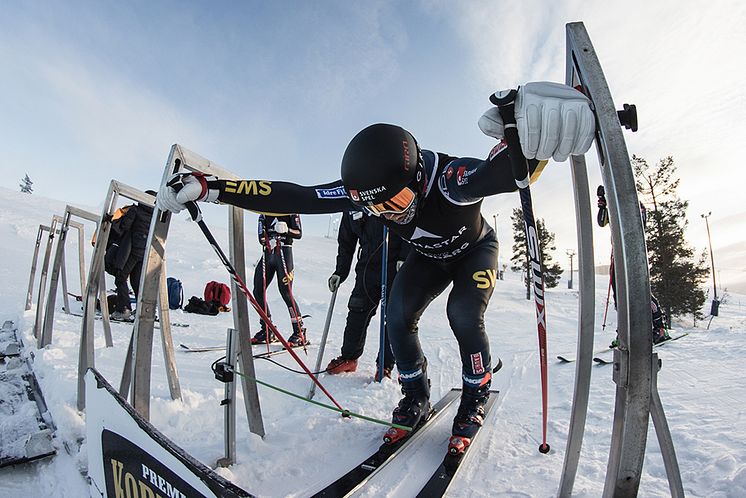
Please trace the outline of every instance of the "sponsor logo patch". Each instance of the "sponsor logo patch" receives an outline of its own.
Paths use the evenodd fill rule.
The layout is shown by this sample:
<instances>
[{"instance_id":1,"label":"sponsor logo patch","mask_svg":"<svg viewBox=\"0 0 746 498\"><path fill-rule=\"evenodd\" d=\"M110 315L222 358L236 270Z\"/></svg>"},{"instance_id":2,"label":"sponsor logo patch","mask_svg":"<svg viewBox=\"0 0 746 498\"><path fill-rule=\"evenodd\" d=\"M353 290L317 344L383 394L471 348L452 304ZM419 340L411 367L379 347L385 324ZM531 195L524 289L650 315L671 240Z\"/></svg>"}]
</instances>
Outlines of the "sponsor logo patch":
<instances>
[{"instance_id":1,"label":"sponsor logo patch","mask_svg":"<svg viewBox=\"0 0 746 498\"><path fill-rule=\"evenodd\" d=\"M489 160L491 160L501 152L507 148L507 144L503 139L499 139L497 144L493 147L489 154Z\"/></svg>"},{"instance_id":2,"label":"sponsor logo patch","mask_svg":"<svg viewBox=\"0 0 746 498\"><path fill-rule=\"evenodd\" d=\"M363 191L356 191L357 195L359 196L359 200L364 202L373 201L376 194L386 191L386 189L383 185L378 187L375 187L371 189ZM352 193L352 189L350 192Z\"/></svg>"},{"instance_id":3,"label":"sponsor logo patch","mask_svg":"<svg viewBox=\"0 0 746 498\"><path fill-rule=\"evenodd\" d=\"M496 281L497 277L497 270L489 268L481 271L474 272L472 276L473 280L477 283L476 287L480 289L487 289L495 286Z\"/></svg>"},{"instance_id":4,"label":"sponsor logo patch","mask_svg":"<svg viewBox=\"0 0 746 498\"><path fill-rule=\"evenodd\" d=\"M471 354L471 359L472 371L476 374L483 374L485 371L483 362L481 352L477 353Z\"/></svg>"},{"instance_id":5,"label":"sponsor logo patch","mask_svg":"<svg viewBox=\"0 0 746 498\"><path fill-rule=\"evenodd\" d=\"M349 191L350 197L351 197L353 201L359 202L360 201L360 197L357 190L353 189L350 189Z\"/></svg>"},{"instance_id":6,"label":"sponsor logo patch","mask_svg":"<svg viewBox=\"0 0 746 498\"><path fill-rule=\"evenodd\" d=\"M446 173L445 175L447 179L450 179L452 177L453 173L453 168L449 166L446 171Z\"/></svg>"},{"instance_id":7,"label":"sponsor logo patch","mask_svg":"<svg viewBox=\"0 0 746 498\"><path fill-rule=\"evenodd\" d=\"M266 196L270 194L272 190L271 187L271 181L256 180L251 180L231 181L226 181L224 191L228 193L231 193L247 195L257 195Z\"/></svg>"},{"instance_id":8,"label":"sponsor logo patch","mask_svg":"<svg viewBox=\"0 0 746 498\"><path fill-rule=\"evenodd\" d=\"M457 171L456 182L457 180L457 185L462 186L467 184L468 183L468 179L466 173L466 167L464 166L460 166Z\"/></svg>"},{"instance_id":9,"label":"sponsor logo patch","mask_svg":"<svg viewBox=\"0 0 746 498\"><path fill-rule=\"evenodd\" d=\"M316 194L319 199L333 199L346 198L347 195L343 186L341 186L331 189L316 189Z\"/></svg>"}]
</instances>

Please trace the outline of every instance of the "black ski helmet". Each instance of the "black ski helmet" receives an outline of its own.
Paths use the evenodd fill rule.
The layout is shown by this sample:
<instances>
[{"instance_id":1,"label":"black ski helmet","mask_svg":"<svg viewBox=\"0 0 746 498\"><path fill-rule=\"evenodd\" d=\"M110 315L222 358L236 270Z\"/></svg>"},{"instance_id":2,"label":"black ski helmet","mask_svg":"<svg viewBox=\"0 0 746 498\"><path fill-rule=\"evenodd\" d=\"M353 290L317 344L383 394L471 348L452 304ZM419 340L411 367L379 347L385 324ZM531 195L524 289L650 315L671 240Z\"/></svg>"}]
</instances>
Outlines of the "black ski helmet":
<instances>
[{"instance_id":1,"label":"black ski helmet","mask_svg":"<svg viewBox=\"0 0 746 498\"><path fill-rule=\"evenodd\" d=\"M410 133L399 126L379 123L369 126L358 133L350 142L345 151L341 166L342 181L352 201L360 205L367 205L381 203L393 197L412 182L422 176L422 171L418 174L420 154L416 140Z\"/></svg>"}]
</instances>

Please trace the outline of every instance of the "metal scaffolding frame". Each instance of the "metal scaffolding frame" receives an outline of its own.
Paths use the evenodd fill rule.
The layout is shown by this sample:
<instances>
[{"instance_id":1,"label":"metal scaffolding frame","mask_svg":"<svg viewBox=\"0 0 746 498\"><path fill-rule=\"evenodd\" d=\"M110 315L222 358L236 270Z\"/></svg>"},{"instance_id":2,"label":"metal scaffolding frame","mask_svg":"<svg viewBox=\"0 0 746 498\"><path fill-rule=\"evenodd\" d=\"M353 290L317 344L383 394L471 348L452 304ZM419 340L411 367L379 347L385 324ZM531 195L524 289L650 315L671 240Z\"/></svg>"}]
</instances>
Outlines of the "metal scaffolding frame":
<instances>
[{"instance_id":1,"label":"metal scaffolding frame","mask_svg":"<svg viewBox=\"0 0 746 498\"><path fill-rule=\"evenodd\" d=\"M50 280L49 290L44 313L42 332L38 339L38 349L52 343L54 318L59 276L61 272L63 279L63 297L65 313L70 314L70 306L65 278L65 246L67 239L67 233L70 227L77 229L78 235L78 265L81 297L85 295L86 284L84 246L85 242L84 227L82 223L72 220L73 216L96 223L98 228L99 217L93 213L67 204L61 223ZM105 334L107 346L111 347L111 331L107 320L105 324ZM105 289L101 289L101 298L105 298Z\"/></svg>"},{"instance_id":2,"label":"metal scaffolding frame","mask_svg":"<svg viewBox=\"0 0 746 498\"><path fill-rule=\"evenodd\" d=\"M79 410L85 410L85 374L88 368L95 366L94 342L94 330L96 307L96 295L102 293L100 304L104 325L109 324L108 305L105 293L104 259L113 215L120 197L153 206L154 196L112 179L106 195L102 214L98 219L95 250L91 259L85 295L83 296L84 308L81 332L81 341L79 350L77 404ZM159 302L160 330L167 378L172 399L181 399L181 391L177 372L170 325L165 274L153 284L153 305L149 312L151 319L151 326L149 331L151 343L155 316L155 304ZM143 312L138 301L134 328L125 362L125 369L122 376L122 385L127 389L130 374L128 365L132 363L132 347L137 328L137 317ZM145 275L144 271L140 284L141 290Z\"/></svg>"},{"instance_id":3,"label":"metal scaffolding frame","mask_svg":"<svg viewBox=\"0 0 746 498\"><path fill-rule=\"evenodd\" d=\"M150 390L150 373L152 342L152 333L158 278L164 278L165 272L163 268L166 242L172 214L156 209L151 226L146 249L144 270L138 301L138 313L135 324L134 364L132 368L132 405L144 417L149 420ZM161 186L175 173L182 171L193 171L228 179L241 179L237 175L175 143L171 148L161 182ZM247 299L236 283L232 282L232 298L233 328L238 331L240 354L240 370L251 379L255 377L254 363L250 347L251 339ZM229 205L229 259L242 280L246 282L246 268L244 244L243 210ZM245 406L251 432L261 436L265 434L256 383L242 376L242 384Z\"/></svg>"},{"instance_id":4,"label":"metal scaffolding frame","mask_svg":"<svg viewBox=\"0 0 746 498\"><path fill-rule=\"evenodd\" d=\"M657 391L657 372L660 362L652 351L649 274L644 234L634 178L620 124L629 125L616 110L601 67L583 22L567 23L567 58L566 83L583 91L592 100L597 122L596 145L608 202L612 240L617 287L618 333L620 345L614 352L613 380L617 386L611 445L603 496L636 496L639 486L647 441L648 423L652 416L662 451L672 496L683 496L683 488L672 441ZM577 471L587 412L593 351L594 305L595 279L588 182L584 156L572 156L572 166L578 231L580 296L578 345L574 397L563 472L558 494L562 497L571 495Z\"/></svg>"},{"instance_id":5,"label":"metal scaffolding frame","mask_svg":"<svg viewBox=\"0 0 746 498\"><path fill-rule=\"evenodd\" d=\"M62 236L62 232L59 225L63 221L63 217L57 215L53 215L51 223L49 227L40 225L37 237L37 243L34 254L29 282L29 289L27 295L26 309L30 309L31 305L31 297L36 269L41 234L44 230L48 230L48 236L47 243L42 263L37 294L37 304L33 329L33 336L40 342L46 307L45 302L45 293L47 289L47 283L49 276L49 269L52 251L56 234ZM63 255L63 265L62 278L63 292L66 297L67 291L67 282L66 271L64 268L64 253ZM59 273L55 279L55 291L57 281Z\"/></svg>"},{"instance_id":6,"label":"metal scaffolding frame","mask_svg":"<svg viewBox=\"0 0 746 498\"><path fill-rule=\"evenodd\" d=\"M42 238L45 231L49 233L47 241L47 250L51 252L53 238L50 226L40 224L38 229L34 252L33 254L28 286L26 295L25 310L27 311L31 309L32 305L33 288L37 269L38 259Z\"/></svg>"}]
</instances>

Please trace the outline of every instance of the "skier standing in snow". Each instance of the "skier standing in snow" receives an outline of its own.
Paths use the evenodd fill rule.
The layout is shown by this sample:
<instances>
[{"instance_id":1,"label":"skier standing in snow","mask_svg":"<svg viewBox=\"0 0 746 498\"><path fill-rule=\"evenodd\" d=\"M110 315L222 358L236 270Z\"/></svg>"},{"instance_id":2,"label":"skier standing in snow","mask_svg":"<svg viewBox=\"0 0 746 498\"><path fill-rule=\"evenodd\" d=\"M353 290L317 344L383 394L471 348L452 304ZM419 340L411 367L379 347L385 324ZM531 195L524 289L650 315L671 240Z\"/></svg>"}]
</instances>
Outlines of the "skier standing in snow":
<instances>
[{"instance_id":1,"label":"skier standing in snow","mask_svg":"<svg viewBox=\"0 0 746 498\"><path fill-rule=\"evenodd\" d=\"M459 346L462 365L463 392L453 427L453 434L468 437L482 425L491 379L491 357L483 316L495 284L497 245L496 234L480 213L483 197L516 190L509 154L504 140L504 126L497 107L492 107L481 117L479 124L484 133L499 140L486 159L460 158L421 149L412 134L397 126L385 124L372 125L359 132L350 142L342 159L340 181L308 187L286 182L224 180L191 173L174 176L172 180L183 183L179 191L165 184L159 193L158 204L161 209L178 212L192 201L222 202L261 212L329 213L357 209L366 210L411 244L413 248L395 279L387 309L388 330L404 396L393 411L393 423L416 427L429 411L429 388L426 360L420 345L417 322L429 303L451 284L446 314ZM539 82L525 85L519 89L515 107L515 114L521 145L532 175L536 177L551 156L560 163L573 154L584 154L589 148L595 135L595 120L587 98L580 92L562 84ZM391 428L384 439L392 442L406 436L409 432Z\"/></svg>"},{"instance_id":2,"label":"skier standing in snow","mask_svg":"<svg viewBox=\"0 0 746 498\"><path fill-rule=\"evenodd\" d=\"M127 283L128 279L136 298L138 295L145 249L153 212L153 208L147 204L140 203L129 206L118 225L118 241L112 264L115 269L116 306L111 315L112 319L122 321L133 321L129 287ZM149 189L146 193L155 196L156 192Z\"/></svg>"},{"instance_id":3,"label":"skier standing in snow","mask_svg":"<svg viewBox=\"0 0 746 498\"><path fill-rule=\"evenodd\" d=\"M656 297L651 294L652 334L652 340L655 345L671 338L666 328L667 319ZM600 227L604 227L609 224L609 219L607 203L604 186L600 185L597 189L598 200L597 205L599 210L597 216L597 221ZM614 309L617 310L616 285L614 259L612 252L611 262L609 270L610 279L609 284L609 289L613 295ZM647 212L645 206L640 201L640 212L644 226L647 218ZM619 339L617 335L610 345L611 349L619 346ZM606 306L608 310L608 295Z\"/></svg>"},{"instance_id":4,"label":"skier standing in snow","mask_svg":"<svg viewBox=\"0 0 746 498\"><path fill-rule=\"evenodd\" d=\"M377 219L363 211L345 211L341 221L338 236L338 247L335 270L328 280L329 288L333 293L349 274L356 249L359 243L355 268L355 282L348 304L348 312L341 351L341 355L330 361L326 368L327 373L334 374L356 371L358 359L363 353L368 325L379 304L381 297L383 226ZM387 273L387 300L390 295L392 284L398 268L406 258L409 246L398 235L391 233L389 237ZM384 349L384 376L390 377L394 364L394 357L386 333ZM378 374L378 367L376 373L376 381Z\"/></svg>"},{"instance_id":5,"label":"skier standing in snow","mask_svg":"<svg viewBox=\"0 0 746 498\"><path fill-rule=\"evenodd\" d=\"M253 295L260 306L266 311L267 315L271 318L266 298L266 288L278 273L278 289L288 309L293 330L293 334L287 340L293 346L301 346L308 343L306 338L299 307L292 293L292 281L294 277L294 270L292 245L293 241L302 237L301 217L297 214L278 216L260 214L258 220L258 241L263 248L261 260L255 266ZM277 340L270 331L268 338L268 329L265 322L261 320L259 332L252 338L252 344L270 343Z\"/></svg>"}]
</instances>

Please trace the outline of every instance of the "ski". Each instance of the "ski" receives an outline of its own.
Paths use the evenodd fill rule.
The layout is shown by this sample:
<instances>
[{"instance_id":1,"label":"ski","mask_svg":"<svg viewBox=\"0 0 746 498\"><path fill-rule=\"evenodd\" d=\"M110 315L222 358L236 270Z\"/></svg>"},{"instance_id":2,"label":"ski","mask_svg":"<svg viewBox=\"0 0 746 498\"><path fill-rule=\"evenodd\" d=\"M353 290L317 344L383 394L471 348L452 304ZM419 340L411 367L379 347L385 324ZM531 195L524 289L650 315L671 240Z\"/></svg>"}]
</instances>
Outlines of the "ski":
<instances>
[{"instance_id":1,"label":"ski","mask_svg":"<svg viewBox=\"0 0 746 498\"><path fill-rule=\"evenodd\" d=\"M557 358L560 362L561 363L571 363L576 361L576 358L572 357L569 357L558 355ZM611 351L615 349L615 347L608 347L597 351L593 353L594 357L596 355L602 354L606 352Z\"/></svg>"},{"instance_id":2,"label":"ski","mask_svg":"<svg viewBox=\"0 0 746 498\"><path fill-rule=\"evenodd\" d=\"M313 498L322 497L343 497L358 489L366 483L375 473L399 454L414 440L435 420L441 415L450 404L460 397L461 389L452 389L440 400L434 405L427 419L416 428L410 436L393 444L383 444L371 455L345 474L314 495Z\"/></svg>"},{"instance_id":3,"label":"ski","mask_svg":"<svg viewBox=\"0 0 746 498\"><path fill-rule=\"evenodd\" d=\"M253 355L253 358L257 359L266 358L283 353L288 352L287 348L282 347L282 348L274 350L269 351L265 351ZM301 349L303 348L302 344L294 347L291 349ZM308 346L309 344L305 345Z\"/></svg>"},{"instance_id":4,"label":"ski","mask_svg":"<svg viewBox=\"0 0 746 498\"><path fill-rule=\"evenodd\" d=\"M184 352L200 352L219 351L225 351L225 346L207 346L191 347L182 343L180 346Z\"/></svg>"},{"instance_id":5,"label":"ski","mask_svg":"<svg viewBox=\"0 0 746 498\"><path fill-rule=\"evenodd\" d=\"M170 322L171 327L181 327L183 328L190 327L190 324L178 322ZM134 320L130 321L122 320L116 320L110 316L108 321L115 323L134 324ZM67 314L74 316L79 317L84 317L83 313L71 312ZM96 313L95 317L94 315L95 320L102 320L102 315ZM160 320L156 319L155 322L155 328L160 328ZM64 312L64 306L63 309Z\"/></svg>"},{"instance_id":6,"label":"ski","mask_svg":"<svg viewBox=\"0 0 746 498\"><path fill-rule=\"evenodd\" d=\"M225 346L198 346L194 347L186 345L182 343L180 346L182 352L189 353L212 352L216 352L225 351ZM266 358L287 352L287 349L283 347L279 349L275 349L268 351L264 351L253 355L253 358L257 359L262 358ZM302 348L302 346L297 346L292 349Z\"/></svg>"},{"instance_id":7,"label":"ski","mask_svg":"<svg viewBox=\"0 0 746 498\"><path fill-rule=\"evenodd\" d=\"M655 349L668 343L682 338L690 334L688 333L684 333L679 335L658 343L652 345L653 349ZM604 365L613 364L613 360L609 360L599 357L593 357L593 361L599 365Z\"/></svg>"},{"instance_id":8,"label":"ski","mask_svg":"<svg viewBox=\"0 0 746 498\"><path fill-rule=\"evenodd\" d=\"M465 458L470 454L469 448L473 446L476 439L481 431L481 427L470 439L465 445L462 438L456 436L452 436L449 441L449 449L441 464L435 471L417 496L419 498L441 497L445 495ZM499 391L490 391L490 397L485 405L485 420L498 397Z\"/></svg>"}]
</instances>

